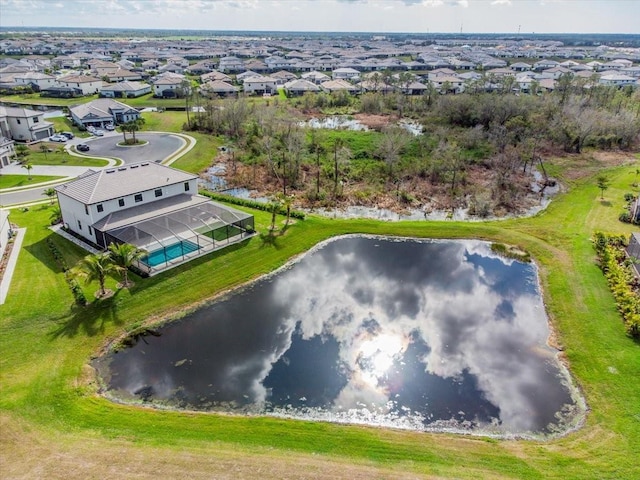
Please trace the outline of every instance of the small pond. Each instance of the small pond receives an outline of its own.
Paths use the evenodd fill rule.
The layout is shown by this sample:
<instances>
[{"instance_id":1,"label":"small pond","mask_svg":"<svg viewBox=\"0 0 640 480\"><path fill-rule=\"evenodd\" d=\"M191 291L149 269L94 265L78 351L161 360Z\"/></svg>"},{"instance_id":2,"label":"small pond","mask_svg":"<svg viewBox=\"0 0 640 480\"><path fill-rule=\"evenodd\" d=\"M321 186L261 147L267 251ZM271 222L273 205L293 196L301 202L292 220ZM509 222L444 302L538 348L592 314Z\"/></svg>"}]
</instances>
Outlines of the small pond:
<instances>
[{"instance_id":1,"label":"small pond","mask_svg":"<svg viewBox=\"0 0 640 480\"><path fill-rule=\"evenodd\" d=\"M577 426L585 408L571 383L568 372L557 359L557 351L547 345L549 327L539 289L536 266L493 255L489 244L478 241L433 241L347 235L322 244L292 264L149 334L130 339L129 346L94 361L111 399L175 408L277 416L420 430L434 430L523 437L554 435Z\"/></svg>"}]
</instances>

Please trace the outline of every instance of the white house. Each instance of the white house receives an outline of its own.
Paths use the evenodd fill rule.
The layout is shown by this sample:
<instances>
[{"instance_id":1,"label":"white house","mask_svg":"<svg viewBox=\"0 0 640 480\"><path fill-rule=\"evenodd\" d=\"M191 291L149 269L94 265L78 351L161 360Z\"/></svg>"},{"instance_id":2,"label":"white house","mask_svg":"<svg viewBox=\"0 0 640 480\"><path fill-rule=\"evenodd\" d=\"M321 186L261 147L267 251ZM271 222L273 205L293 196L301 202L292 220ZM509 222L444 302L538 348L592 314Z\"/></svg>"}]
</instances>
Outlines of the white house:
<instances>
[{"instance_id":1,"label":"white house","mask_svg":"<svg viewBox=\"0 0 640 480\"><path fill-rule=\"evenodd\" d=\"M102 97L113 98L117 98L138 97L147 94L151 92L151 85L145 83L132 81L123 81L125 82L120 82L110 85L105 86L101 89L100 94Z\"/></svg>"},{"instance_id":2,"label":"white house","mask_svg":"<svg viewBox=\"0 0 640 480\"><path fill-rule=\"evenodd\" d=\"M600 85L614 86L636 85L636 79L633 77L619 73L611 73L600 76L599 81Z\"/></svg>"},{"instance_id":3,"label":"white house","mask_svg":"<svg viewBox=\"0 0 640 480\"><path fill-rule=\"evenodd\" d=\"M121 102L108 98L101 98L69 109L73 120L79 127L95 126L102 127L106 124L112 124L116 125L138 119L140 115L139 111Z\"/></svg>"},{"instance_id":4,"label":"white house","mask_svg":"<svg viewBox=\"0 0 640 480\"><path fill-rule=\"evenodd\" d=\"M81 90L83 95L92 95L98 93L102 87L102 80L88 75L68 75L57 79L58 86L72 88L76 88Z\"/></svg>"},{"instance_id":5,"label":"white house","mask_svg":"<svg viewBox=\"0 0 640 480\"><path fill-rule=\"evenodd\" d=\"M316 84L310 81L303 79L297 79L291 81L284 84L284 90L288 96L300 96L306 93L315 92L320 92L320 87Z\"/></svg>"},{"instance_id":6,"label":"white house","mask_svg":"<svg viewBox=\"0 0 640 480\"><path fill-rule=\"evenodd\" d=\"M129 243L146 250L149 254L139 262L138 267L151 274L246 238L254 233L254 216L218 204L197 193L197 176L153 162L142 162L119 167L97 171L90 170L71 182L55 187L65 229L104 249L111 243Z\"/></svg>"},{"instance_id":7,"label":"white house","mask_svg":"<svg viewBox=\"0 0 640 480\"><path fill-rule=\"evenodd\" d=\"M247 77L243 82L243 88L245 93L254 94L273 94L277 93L278 80L272 77L266 76Z\"/></svg>"},{"instance_id":8,"label":"white house","mask_svg":"<svg viewBox=\"0 0 640 480\"><path fill-rule=\"evenodd\" d=\"M311 71L309 72L301 74L301 78L312 82L316 84L320 84L331 79L330 78L329 76L321 72L315 71Z\"/></svg>"},{"instance_id":9,"label":"white house","mask_svg":"<svg viewBox=\"0 0 640 480\"><path fill-rule=\"evenodd\" d=\"M0 169L9 165L14 157L14 142L9 138L5 136L0 135Z\"/></svg>"},{"instance_id":10,"label":"white house","mask_svg":"<svg viewBox=\"0 0 640 480\"><path fill-rule=\"evenodd\" d=\"M178 76L164 76L153 82L153 92L155 97L161 97L174 98L179 96L185 86L185 81L184 77L176 77Z\"/></svg>"},{"instance_id":11,"label":"white house","mask_svg":"<svg viewBox=\"0 0 640 480\"><path fill-rule=\"evenodd\" d=\"M43 89L52 87L56 85L56 78L53 76L45 74L41 72L27 72L14 76L14 80L19 84L30 85L36 85L39 89Z\"/></svg>"},{"instance_id":12,"label":"white house","mask_svg":"<svg viewBox=\"0 0 640 480\"><path fill-rule=\"evenodd\" d=\"M31 142L45 139L54 134L54 125L50 122L44 120L44 112L40 112L18 107L0 107L0 125L6 125L7 132L4 132L5 128L2 128L4 137L25 142Z\"/></svg>"},{"instance_id":13,"label":"white house","mask_svg":"<svg viewBox=\"0 0 640 480\"><path fill-rule=\"evenodd\" d=\"M337 68L332 71L332 79L336 80L340 79L350 81L359 81L361 73L357 70L347 67L344 68Z\"/></svg>"},{"instance_id":14,"label":"white house","mask_svg":"<svg viewBox=\"0 0 640 480\"><path fill-rule=\"evenodd\" d=\"M464 81L456 76L440 76L428 81L441 93L460 93L464 91Z\"/></svg>"}]
</instances>

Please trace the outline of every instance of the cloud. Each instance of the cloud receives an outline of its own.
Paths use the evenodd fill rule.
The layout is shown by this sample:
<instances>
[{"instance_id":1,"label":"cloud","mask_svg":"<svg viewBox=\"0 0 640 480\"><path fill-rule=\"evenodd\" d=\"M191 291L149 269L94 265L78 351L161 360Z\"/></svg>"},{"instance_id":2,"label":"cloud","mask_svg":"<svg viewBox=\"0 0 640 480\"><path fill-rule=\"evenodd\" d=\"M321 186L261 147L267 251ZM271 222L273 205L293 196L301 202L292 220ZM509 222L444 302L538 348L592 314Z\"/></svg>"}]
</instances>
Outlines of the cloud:
<instances>
[{"instance_id":1,"label":"cloud","mask_svg":"<svg viewBox=\"0 0 640 480\"><path fill-rule=\"evenodd\" d=\"M510 0L492 0L491 3L491 5L509 5L509 7L512 3L512 1Z\"/></svg>"},{"instance_id":2,"label":"cloud","mask_svg":"<svg viewBox=\"0 0 640 480\"><path fill-rule=\"evenodd\" d=\"M506 262L492 254L487 243L472 241L419 241L370 237L347 237L323 244L286 269L163 329L161 337L148 339L154 348L139 344L140 348L123 351L110 360L121 369L113 377L117 387L133 394L143 388L152 388L155 397L197 404L203 397L216 404L251 405L270 400L270 390L286 391L278 377L295 380L295 391L304 396L313 391L326 392L319 411L308 415L328 415L352 421L355 416L380 425L407 407L414 414L399 416L421 428L426 398L414 398L415 405L396 404L397 395L411 397L411 390L420 389L437 404L439 400L428 383L467 392L477 398L472 406L463 394L458 400L480 424L498 416L507 432L523 432L540 428L540 420L551 423L565 392L554 375L554 351L544 346L548 331L544 308L530 277L520 275L532 267L510 262L514 277L502 278ZM317 353L313 383L298 365L298 377L288 376L289 357L299 360L313 351ZM345 381L338 385L326 376L329 364L343 375ZM448 420L446 409L435 414L442 420ZM331 355L321 345L332 344ZM270 377L276 366L282 373ZM402 366L411 364L409 374ZM533 394L542 388L544 395Z\"/></svg>"}]
</instances>

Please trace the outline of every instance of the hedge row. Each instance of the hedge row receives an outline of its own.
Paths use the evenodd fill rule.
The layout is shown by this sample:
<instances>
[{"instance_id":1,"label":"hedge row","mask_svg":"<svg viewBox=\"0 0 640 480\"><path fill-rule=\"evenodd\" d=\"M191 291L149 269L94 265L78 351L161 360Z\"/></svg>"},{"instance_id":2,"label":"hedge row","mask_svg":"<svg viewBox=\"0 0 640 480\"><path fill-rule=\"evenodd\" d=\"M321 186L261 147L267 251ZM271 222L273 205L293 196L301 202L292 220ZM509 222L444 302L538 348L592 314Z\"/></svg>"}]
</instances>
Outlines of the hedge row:
<instances>
[{"instance_id":1,"label":"hedge row","mask_svg":"<svg viewBox=\"0 0 640 480\"><path fill-rule=\"evenodd\" d=\"M623 235L610 235L600 232L596 232L594 242L600 261L600 265L608 282L611 291L614 296L617 306L623 318L627 334L635 338L640 338L640 296L636 291L640 285L632 270L631 260L626 257L625 249L627 238Z\"/></svg>"},{"instance_id":2,"label":"hedge row","mask_svg":"<svg viewBox=\"0 0 640 480\"><path fill-rule=\"evenodd\" d=\"M63 256L60 252L51 238L47 238L47 244L56 262L64 273L66 281L74 297L76 304L80 306L85 306L87 302L86 298L80 286L73 276Z\"/></svg>"},{"instance_id":3,"label":"hedge row","mask_svg":"<svg viewBox=\"0 0 640 480\"><path fill-rule=\"evenodd\" d=\"M236 197L229 195L207 191L200 191L201 194L218 201L232 204L246 207L271 213L272 212L273 204L269 202L261 202L254 200ZM297 210L290 210L289 217L297 219L304 220L305 216L305 213ZM280 205L277 211L277 213L283 216L287 214L286 206Z\"/></svg>"}]
</instances>

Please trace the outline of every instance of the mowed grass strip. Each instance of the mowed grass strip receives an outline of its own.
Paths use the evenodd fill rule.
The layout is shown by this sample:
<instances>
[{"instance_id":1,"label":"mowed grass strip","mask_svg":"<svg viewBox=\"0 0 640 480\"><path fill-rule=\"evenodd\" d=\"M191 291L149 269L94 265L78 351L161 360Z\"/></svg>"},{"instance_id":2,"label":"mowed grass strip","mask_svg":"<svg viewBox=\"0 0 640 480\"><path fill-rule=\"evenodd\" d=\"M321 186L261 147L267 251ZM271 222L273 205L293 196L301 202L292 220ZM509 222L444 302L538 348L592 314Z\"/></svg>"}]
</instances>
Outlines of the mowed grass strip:
<instances>
[{"instance_id":1,"label":"mowed grass strip","mask_svg":"<svg viewBox=\"0 0 640 480\"><path fill-rule=\"evenodd\" d=\"M58 180L66 177L56 176L36 175L32 175L30 180L25 169L25 175L13 174L6 174L0 175L0 190L11 188L28 187L32 187L38 184Z\"/></svg>"},{"instance_id":2,"label":"mowed grass strip","mask_svg":"<svg viewBox=\"0 0 640 480\"><path fill-rule=\"evenodd\" d=\"M206 463L217 452L235 452L236 460L252 471L243 478L253 478L263 461L285 459L293 470L281 471L281 476L305 477L305 459L314 458L317 471L332 471L337 478L366 471L371 477L396 478L403 473L447 478L634 478L638 472L636 455L640 448L640 346L625 336L623 326L598 267L589 240L592 230L602 225L630 233L632 227L611 221L609 207L601 203L592 178L577 183L573 190L554 201L548 210L533 218L486 223L422 222L391 223L368 220L335 220L313 217L294 223L271 243L259 237L198 259L151 279L134 278L135 287L81 309L73 307L73 298L46 245L50 207L44 206L25 212L12 212L12 221L29 229L7 303L0 307L0 373L3 453L2 464L34 475L37 470L18 454L25 449L19 440L37 431L38 447L52 455L62 455L74 445L82 445L85 456L99 458L85 473L108 471L109 461L104 452L119 452L115 464L150 477L144 465L157 462L159 453L168 465L178 464L186 451L193 456L193 475L204 474L197 463L223 469L223 463ZM149 321L180 317L191 307L279 267L326 238L347 233L360 233L442 238L480 238L515 245L532 253L539 266L547 307L565 357L591 408L585 427L565 437L544 442L487 439L440 434L428 434L332 424L182 412L157 411L141 407L116 405L97 395L97 388L87 362L110 340ZM630 184L633 168L626 167L608 171L613 186L604 196L611 201ZM54 239L70 265L85 252L54 235ZM56 479L75 475L73 460L60 470L50 463L45 476ZM256 230L265 232L271 220L267 212L256 212ZM98 285L84 286L89 300ZM106 287L114 288L118 278L110 278ZM137 460L133 463L119 458L128 455Z\"/></svg>"}]
</instances>

